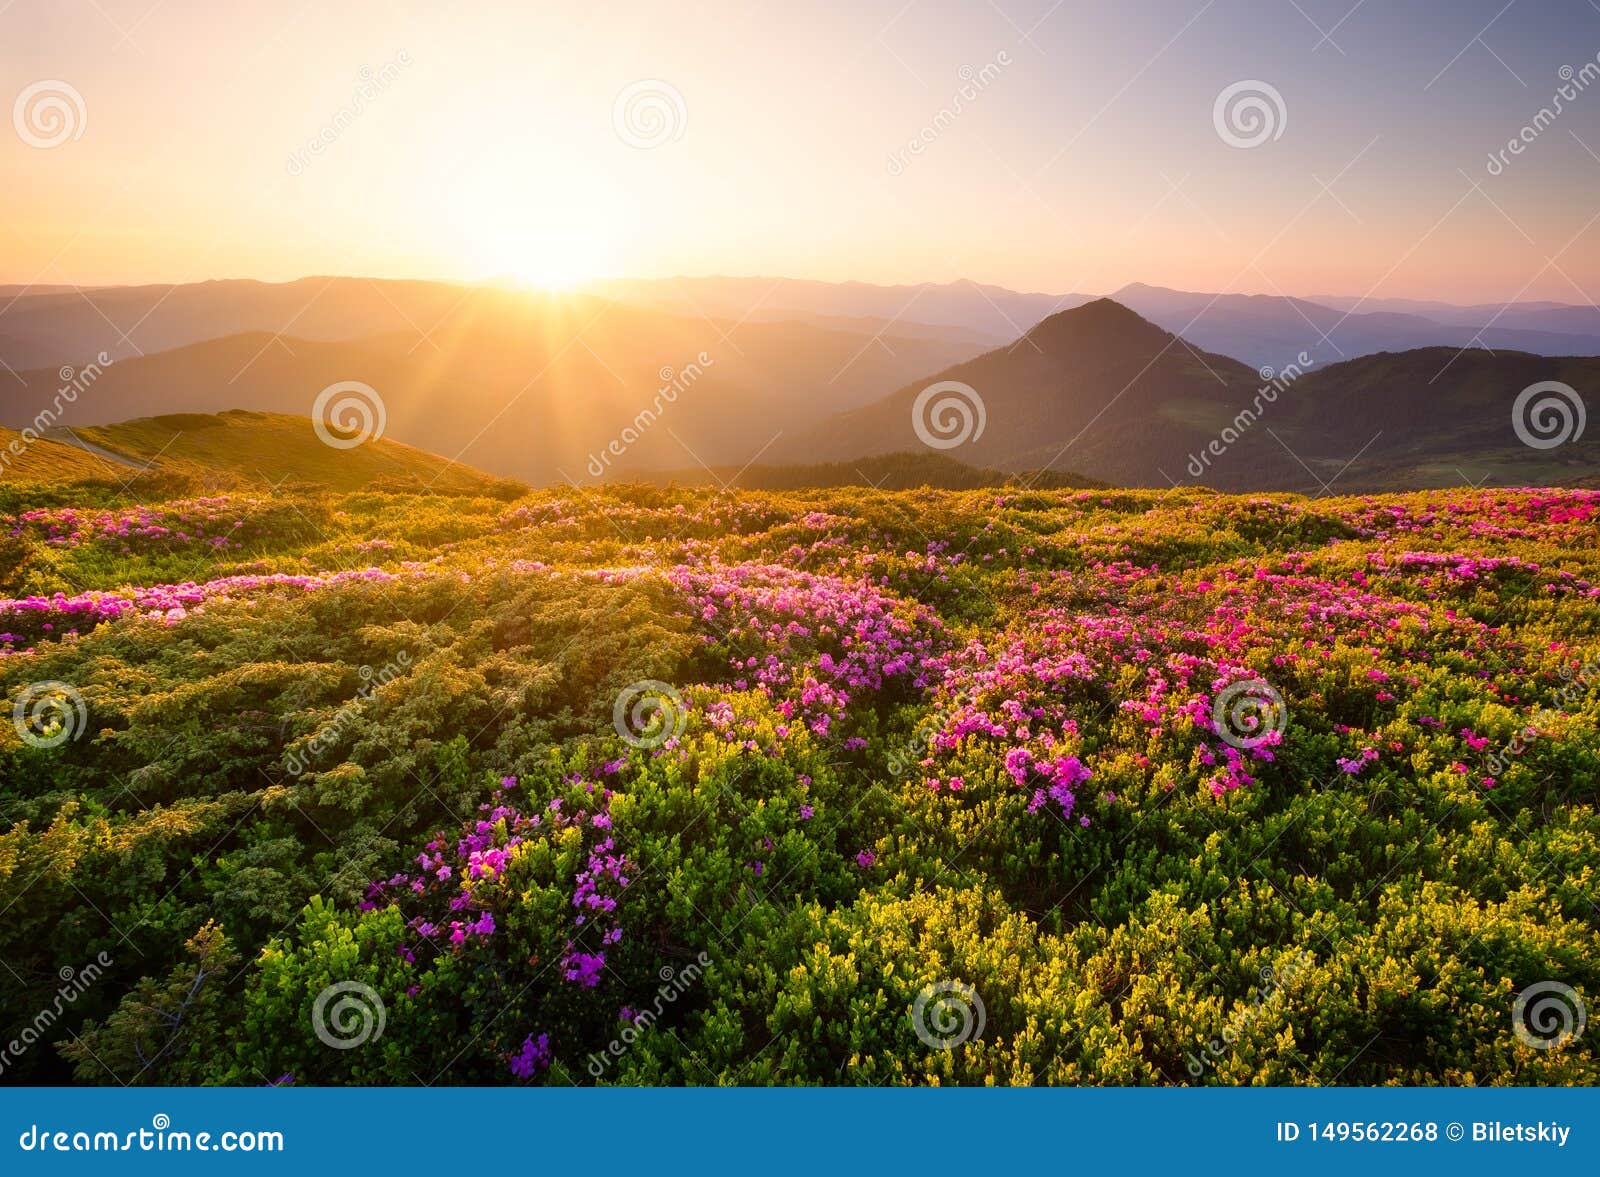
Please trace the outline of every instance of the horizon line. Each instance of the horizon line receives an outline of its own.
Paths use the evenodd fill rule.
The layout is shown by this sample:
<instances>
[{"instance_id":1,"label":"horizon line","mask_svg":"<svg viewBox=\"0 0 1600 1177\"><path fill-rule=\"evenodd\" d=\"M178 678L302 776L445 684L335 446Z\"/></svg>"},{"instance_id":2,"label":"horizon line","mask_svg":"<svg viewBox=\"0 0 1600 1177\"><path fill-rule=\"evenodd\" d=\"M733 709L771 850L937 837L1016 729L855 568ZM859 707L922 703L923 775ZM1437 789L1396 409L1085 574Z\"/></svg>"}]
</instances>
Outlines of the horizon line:
<instances>
[{"instance_id":1,"label":"horizon line","mask_svg":"<svg viewBox=\"0 0 1600 1177\"><path fill-rule=\"evenodd\" d=\"M1600 309L1591 303L1537 299L1459 303L1440 297L1327 292L1296 294L1277 291L1201 290L1163 285L1135 279L1106 292L1022 290L1002 284L966 277L946 281L884 282L858 278L828 279L776 274L683 273L660 276L612 275L587 279L559 288L542 287L502 273L472 279L362 273L306 273L293 278L277 279L235 275L187 279L115 282L52 282L0 280L0 289L10 290L12 302L28 296L70 292L172 288L228 283L252 283L264 286L288 286L310 281L353 281L430 284L506 291L554 297L591 293L607 284L712 281L787 282L824 286L853 286L887 290L947 289L965 285L1025 297L1062 299L1112 299L1132 287L1183 295L1280 299L1315 303L1321 300L1355 300L1361 305L1387 302L1421 303L1458 308L1532 306Z\"/></svg>"}]
</instances>

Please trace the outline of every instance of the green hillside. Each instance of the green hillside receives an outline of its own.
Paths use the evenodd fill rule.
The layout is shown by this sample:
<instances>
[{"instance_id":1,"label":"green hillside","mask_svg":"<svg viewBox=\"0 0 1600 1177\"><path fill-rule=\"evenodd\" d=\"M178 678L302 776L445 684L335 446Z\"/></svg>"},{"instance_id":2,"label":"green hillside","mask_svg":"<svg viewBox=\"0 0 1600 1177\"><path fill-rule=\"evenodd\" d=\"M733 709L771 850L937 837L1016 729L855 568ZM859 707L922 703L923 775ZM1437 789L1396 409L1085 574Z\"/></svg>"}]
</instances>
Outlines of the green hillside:
<instances>
[{"instance_id":1,"label":"green hillside","mask_svg":"<svg viewBox=\"0 0 1600 1177\"><path fill-rule=\"evenodd\" d=\"M71 445L41 438L31 440L18 431L0 427L0 488L25 483L71 483L109 477L116 465Z\"/></svg>"},{"instance_id":2,"label":"green hillside","mask_svg":"<svg viewBox=\"0 0 1600 1177\"><path fill-rule=\"evenodd\" d=\"M519 484L450 461L438 455L384 438L339 450L318 439L307 417L232 410L217 414L171 414L75 430L81 440L128 461L119 477L128 478L140 468L186 477L212 487L278 486L287 483L310 483L340 492L366 488L429 489L442 494L515 495ZM100 476L114 472L104 460L87 454L82 455Z\"/></svg>"}]
</instances>

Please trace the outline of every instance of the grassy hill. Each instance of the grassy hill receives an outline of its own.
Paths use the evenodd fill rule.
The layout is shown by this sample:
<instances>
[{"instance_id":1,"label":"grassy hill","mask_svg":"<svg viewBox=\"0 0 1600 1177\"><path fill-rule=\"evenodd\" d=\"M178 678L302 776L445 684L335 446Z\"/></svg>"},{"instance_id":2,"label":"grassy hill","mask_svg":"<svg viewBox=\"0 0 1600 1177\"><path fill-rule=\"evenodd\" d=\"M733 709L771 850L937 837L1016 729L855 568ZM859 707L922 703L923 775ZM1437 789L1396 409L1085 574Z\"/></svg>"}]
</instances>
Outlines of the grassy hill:
<instances>
[{"instance_id":1,"label":"grassy hill","mask_svg":"<svg viewBox=\"0 0 1600 1177\"><path fill-rule=\"evenodd\" d=\"M78 447L44 438L30 440L18 431L0 427L0 485L23 483L66 483L86 481L109 476L115 470L116 464L94 456Z\"/></svg>"},{"instance_id":2,"label":"grassy hill","mask_svg":"<svg viewBox=\"0 0 1600 1177\"><path fill-rule=\"evenodd\" d=\"M317 484L332 490L353 490L384 483L431 489L441 494L517 494L520 484L448 460L440 455L386 438L368 441L347 450L330 447L318 438L307 417L232 409L218 414L172 414L77 430L83 440L140 463L153 463L187 473L235 478L246 483L277 485L285 481Z\"/></svg>"},{"instance_id":3,"label":"grassy hill","mask_svg":"<svg viewBox=\"0 0 1600 1177\"><path fill-rule=\"evenodd\" d=\"M429 452L382 437L345 450L322 443L307 417L233 410L217 414L173 414L136 419L112 425L85 427L34 442L6 470L0 485L97 483L136 495L148 495L153 488L242 489L308 484L335 491L366 489L429 490L441 494L468 494L510 498L526 490L521 484L484 473ZM0 430L0 447L21 435Z\"/></svg>"}]
</instances>

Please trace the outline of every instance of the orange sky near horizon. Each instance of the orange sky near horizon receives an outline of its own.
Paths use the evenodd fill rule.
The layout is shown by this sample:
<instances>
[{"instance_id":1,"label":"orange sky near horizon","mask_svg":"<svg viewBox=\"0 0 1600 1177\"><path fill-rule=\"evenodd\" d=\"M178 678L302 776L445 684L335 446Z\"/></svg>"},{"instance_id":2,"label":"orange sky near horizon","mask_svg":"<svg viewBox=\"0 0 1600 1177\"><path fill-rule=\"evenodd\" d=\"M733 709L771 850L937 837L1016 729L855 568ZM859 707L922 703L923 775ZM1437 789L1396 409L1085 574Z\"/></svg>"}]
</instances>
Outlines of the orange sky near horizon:
<instances>
[{"instance_id":1,"label":"orange sky near horizon","mask_svg":"<svg viewBox=\"0 0 1600 1177\"><path fill-rule=\"evenodd\" d=\"M1336 25L1347 4L1259 5L1221 0L1122 5L1094 0L834 5L699 3L685 6L349 3L330 11L247 1L224 6L161 0L20 0L0 14L0 72L13 125L0 129L0 283L110 284L337 273L472 280L504 276L556 288L595 277L723 273L896 283L970 278L1031 291L1107 293L1133 280L1194 290L1589 303L1600 283L1600 81L1495 170L1493 160L1563 85L1559 69L1597 60L1600 12L1576 0L1483 28L1500 4L1460 3L1448 17L1358 10ZM1218 96L1238 82L1267 83L1269 135L1246 147L1251 127L1219 123Z\"/></svg>"}]
</instances>

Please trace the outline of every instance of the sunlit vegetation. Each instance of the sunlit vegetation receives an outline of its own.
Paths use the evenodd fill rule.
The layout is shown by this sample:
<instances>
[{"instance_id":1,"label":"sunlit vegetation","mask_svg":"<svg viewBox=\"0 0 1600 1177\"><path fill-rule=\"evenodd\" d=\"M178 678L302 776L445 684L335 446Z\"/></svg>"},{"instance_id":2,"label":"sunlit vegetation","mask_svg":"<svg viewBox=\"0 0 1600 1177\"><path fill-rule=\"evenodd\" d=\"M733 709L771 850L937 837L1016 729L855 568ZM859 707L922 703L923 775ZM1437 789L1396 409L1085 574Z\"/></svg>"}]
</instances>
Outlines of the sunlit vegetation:
<instances>
[{"instance_id":1,"label":"sunlit vegetation","mask_svg":"<svg viewBox=\"0 0 1600 1177\"><path fill-rule=\"evenodd\" d=\"M100 1083L663 1083L1555 1084L1600 1082L1592 1033L1543 1051L1512 1034L1516 994L1548 979L1600 996L1600 674L1600 491L1480 491L1319 500L1091 489L729 491L646 487L437 494L416 485L352 491L174 488L167 502L110 483L10 493L0 546L0 692L66 683L83 702L77 737L40 747L0 724L0 1026L22 1028L59 1002L62 971L112 961L2 1073L6 1080ZM313 1025L318 994L349 981L371 987L384 1005L383 1031L351 1050L328 1047ZM983 1003L983 1028L947 1050L918 1032L918 996L947 981ZM1282 730L1230 729L1218 697L1257 679L1282 698ZM675 691L641 734L615 706L643 681Z\"/></svg>"}]
</instances>

